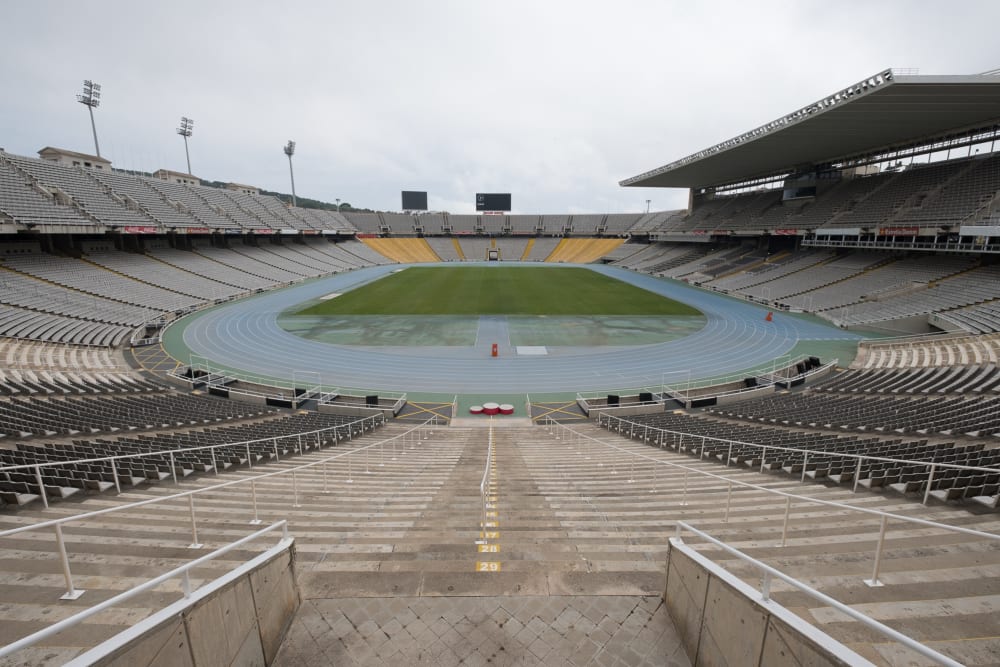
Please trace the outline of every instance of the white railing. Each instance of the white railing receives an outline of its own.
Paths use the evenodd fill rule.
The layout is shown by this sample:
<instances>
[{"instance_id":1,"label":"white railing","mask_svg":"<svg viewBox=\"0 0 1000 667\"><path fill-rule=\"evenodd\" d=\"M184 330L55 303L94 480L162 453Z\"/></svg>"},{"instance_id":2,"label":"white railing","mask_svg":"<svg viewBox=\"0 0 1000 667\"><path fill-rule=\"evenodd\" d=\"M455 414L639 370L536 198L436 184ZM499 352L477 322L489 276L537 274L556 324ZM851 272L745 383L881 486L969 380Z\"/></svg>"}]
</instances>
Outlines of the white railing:
<instances>
[{"instance_id":1,"label":"white railing","mask_svg":"<svg viewBox=\"0 0 1000 667\"><path fill-rule=\"evenodd\" d=\"M345 457L348 466L346 483L353 483L353 464L351 456L364 451L365 474L371 474L370 453L375 447L379 448L379 467L384 466L386 443L392 443L392 457L398 452L397 447L414 449L416 441L427 438L438 422L435 416L404 432L368 445L281 470L277 470L232 480L210 486L180 492L166 496L148 499L56 519L52 519L0 531L0 539L30 531L51 529L55 531L58 556L66 583L67 592L62 599L76 599L82 592L75 588L62 534L63 525L109 514L169 501L187 499L190 520L191 540L189 548L201 548L194 499L196 495L245 484L249 484L253 518L248 521L252 525L259 525L261 521L258 511L256 484L260 480L285 475L291 475L293 507L300 507L297 472L322 466L322 482L324 494L328 489L328 464L332 461Z\"/></svg>"},{"instance_id":2,"label":"white railing","mask_svg":"<svg viewBox=\"0 0 1000 667\"><path fill-rule=\"evenodd\" d=\"M880 517L880 532L876 547L872 578L863 581L871 587L878 587L883 585L878 578L889 519L972 536L1000 543L1000 535L879 510L856 506L787 492L747 482L732 479L724 476L634 451L580 432L556 421L546 418L545 425L556 438L560 438L560 434L567 433L579 443L590 442L629 456L630 466L629 480L634 480L634 463L637 458L653 465L655 475L661 466L683 471L683 487L680 505L687 506L688 478L691 473L723 482L728 486L723 522L728 524L731 507L733 486L749 489L785 498L785 505L781 541L781 547L786 546L792 500L799 501ZM699 442L703 436L688 435Z\"/></svg>"},{"instance_id":3,"label":"white railing","mask_svg":"<svg viewBox=\"0 0 1000 667\"><path fill-rule=\"evenodd\" d=\"M832 457L856 459L855 469L852 471L853 489L856 493L859 484L861 468L864 461L873 461L898 464L902 466L925 466L929 468L925 491L922 501L923 505L928 502L935 474L938 469L954 469L984 474L1000 474L1000 469L987 467L893 458L826 450L814 450L774 445L768 445L688 433L650 426L610 415L598 415L597 423L600 427L602 419L607 419L606 428L611 431L612 418L617 421L617 432L624 434L624 424L629 426L629 438L634 438L636 433L641 430L643 434L642 439L647 443L651 432L660 447L664 442L663 435L670 435L679 449L684 443L685 437L700 445L699 458L704 458L705 442L717 442L727 445L726 466L730 465L734 446L756 448L760 450L761 465L758 471L762 473L766 470L766 457L768 452L784 451L803 455L802 469L800 481L805 481L810 455L818 457Z\"/></svg>"},{"instance_id":4,"label":"white railing","mask_svg":"<svg viewBox=\"0 0 1000 667\"><path fill-rule=\"evenodd\" d=\"M196 590L192 588L190 571L279 529L281 530L281 538L276 546L269 548L267 553L277 553L287 548L293 543L293 538L289 537L287 521L281 520L269 526L147 581L60 621L0 648L0 658L4 658L84 622L103 611L126 601L141 593L151 590L172 579L180 578L183 598L190 599Z\"/></svg>"},{"instance_id":5,"label":"white railing","mask_svg":"<svg viewBox=\"0 0 1000 667\"><path fill-rule=\"evenodd\" d=\"M294 391L305 384L313 393L358 397L363 397L373 392L363 389L324 384L319 373L308 371L293 371L293 376L291 380L234 370L212 365L205 357L191 354L188 367L192 373L192 377L185 377L180 371L184 366L177 366L167 374L180 381L193 384L200 383L225 387L227 382L237 381L260 386ZM394 412L400 409L407 396L406 392L380 391L379 396L394 400ZM271 396L296 401L296 396L280 397L270 393L247 388L231 389L232 393L263 397ZM194 371L204 372L202 376L194 377Z\"/></svg>"},{"instance_id":6,"label":"white railing","mask_svg":"<svg viewBox=\"0 0 1000 667\"><path fill-rule=\"evenodd\" d=\"M770 592L771 579L777 579L784 582L797 590L842 613L857 621L866 627L899 643L940 665L951 667L961 667L962 663L956 661L831 597L824 594L764 563L749 556L683 521L678 521L677 526L677 536L671 539L671 543L683 545L682 535L684 530L699 537L741 560L757 568L762 574L760 589L761 602L767 603L771 601Z\"/></svg>"},{"instance_id":7,"label":"white railing","mask_svg":"<svg viewBox=\"0 0 1000 667\"><path fill-rule=\"evenodd\" d=\"M476 541L476 544L484 545L488 543L488 510L493 506L490 497L491 485L490 487L489 478L493 463L494 447L493 420L491 416L488 434L488 446L486 460L480 485L481 505L480 539Z\"/></svg>"},{"instance_id":8,"label":"white railing","mask_svg":"<svg viewBox=\"0 0 1000 667\"><path fill-rule=\"evenodd\" d=\"M750 376L767 379L768 381L793 379L825 369L829 366L838 364L839 360L835 359L819 368L811 370L804 374L784 375L782 373L795 371L796 364L809 359L811 355L804 354L796 357L788 355L774 359L767 367L760 367L729 375L705 378L692 378L690 370L664 373L659 384L645 386L596 391L579 392L575 395L578 401L603 400L609 393L624 396L630 396L648 392L654 395L654 400L649 403L661 403L674 397L692 398L692 390L709 388L738 382ZM737 389L711 394L697 395L698 398L737 393L746 389ZM680 382L667 382L667 375L677 375L687 378Z\"/></svg>"},{"instance_id":9,"label":"white railing","mask_svg":"<svg viewBox=\"0 0 1000 667\"><path fill-rule=\"evenodd\" d=\"M219 470L217 453L218 449L244 448L249 469L254 468L251 446L270 442L276 461L280 461L279 442L291 440L293 450L300 454L303 450L303 437L307 441L314 438L318 447L324 434L333 433L335 446L340 440L339 432L346 430L346 438L349 442L355 434L374 430L386 422L383 414L376 415L337 425L299 433L213 445L197 446L130 454L123 454L79 459L71 459L9 465L0 465L0 473L23 470L29 470L34 473L44 506L49 507L48 497L43 482L43 469L83 464L109 463L116 490L120 494L121 488L118 468L122 461L132 460L161 462L165 458L169 459L170 471L174 484L178 483L177 471L178 464L186 461L178 461L178 455L199 453L207 450L210 454L213 471L217 476ZM54 447L46 452L50 455L65 451Z\"/></svg>"}]
</instances>

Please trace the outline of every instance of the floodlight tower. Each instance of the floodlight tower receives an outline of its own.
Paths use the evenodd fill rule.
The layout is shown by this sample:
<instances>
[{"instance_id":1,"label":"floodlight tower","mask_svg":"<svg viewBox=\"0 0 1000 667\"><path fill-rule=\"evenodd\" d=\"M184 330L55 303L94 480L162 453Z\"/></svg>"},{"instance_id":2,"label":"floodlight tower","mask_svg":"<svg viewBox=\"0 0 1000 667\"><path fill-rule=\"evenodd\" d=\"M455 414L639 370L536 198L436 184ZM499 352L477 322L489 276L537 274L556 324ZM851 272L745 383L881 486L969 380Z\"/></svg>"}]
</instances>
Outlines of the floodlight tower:
<instances>
[{"instance_id":1,"label":"floodlight tower","mask_svg":"<svg viewBox=\"0 0 1000 667\"><path fill-rule=\"evenodd\" d=\"M296 145L294 141L289 140L284 148L284 153L288 156L291 182L293 207L297 207L294 179L294 175L292 165L292 157L294 153Z\"/></svg>"},{"instance_id":2,"label":"floodlight tower","mask_svg":"<svg viewBox=\"0 0 1000 667\"><path fill-rule=\"evenodd\" d=\"M192 173L190 162L187 139L193 135L193 120L182 116L179 128L176 129L177 133L183 137L184 141L187 163L188 175Z\"/></svg>"},{"instance_id":3,"label":"floodlight tower","mask_svg":"<svg viewBox=\"0 0 1000 667\"><path fill-rule=\"evenodd\" d=\"M100 158L100 152L93 113L93 109L99 106L101 94L101 88L100 84L95 83L90 80L85 80L83 86L83 90L82 94L76 96L78 102L87 106L91 121L96 155Z\"/></svg>"},{"instance_id":4,"label":"floodlight tower","mask_svg":"<svg viewBox=\"0 0 1000 667\"><path fill-rule=\"evenodd\" d=\"M646 199L646 213L647 215L650 211L650 209L651 199Z\"/></svg>"}]
</instances>

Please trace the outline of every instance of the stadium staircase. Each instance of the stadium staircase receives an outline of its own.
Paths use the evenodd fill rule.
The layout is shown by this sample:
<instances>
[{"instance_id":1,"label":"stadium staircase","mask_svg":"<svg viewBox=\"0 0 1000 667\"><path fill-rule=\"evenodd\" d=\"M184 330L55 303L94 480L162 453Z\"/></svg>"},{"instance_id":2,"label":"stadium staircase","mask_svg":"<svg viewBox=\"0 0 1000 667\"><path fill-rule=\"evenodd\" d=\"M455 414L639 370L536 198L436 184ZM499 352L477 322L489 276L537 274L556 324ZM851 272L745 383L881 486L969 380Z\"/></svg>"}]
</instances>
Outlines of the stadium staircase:
<instances>
[{"instance_id":1,"label":"stadium staircase","mask_svg":"<svg viewBox=\"0 0 1000 667\"><path fill-rule=\"evenodd\" d=\"M740 468L728 469L616 435L590 424L575 424L572 431L539 426L495 428L495 463L492 469L492 534L482 535L480 486L486 463L488 431L482 428L438 428L424 438L405 437L393 443L377 444L409 427L391 424L350 442L270 463L262 470L270 472L354 451L312 468L259 481L256 485L258 517L266 524L286 517L297 540L297 566L303 605L275 664L300 664L305 649L314 650L306 624L311 610L396 598L401 610L407 598L455 599L498 596L551 597L553 606L582 595L621 596L655 600L662 593L667 540L681 519L970 665L989 664L1000 650L994 603L1000 582L995 545L969 535L892 522L884 552L880 588L865 586L879 529L879 518L793 500L785 545L781 547L786 501L765 488L995 531L995 515L977 516L945 506L923 507L905 499L827 487ZM65 588L50 532L0 539L5 622L0 625L0 642L8 642L252 531L250 491L244 485L195 495L200 550L192 550L187 502L181 499L87 519L86 526L64 526L76 587L88 591L79 601L55 603ZM23 664L60 664L86 646L117 633L178 596L179 582L116 608L19 656ZM775 583L771 594L779 602L881 666L905 662L894 647L846 619ZM0 514L0 529L176 493L170 482L126 489L120 496L90 496L54 504L48 509L29 507ZM339 661L361 663L379 653L367 640L378 634L372 625L327 638ZM756 586L758 574L714 548L698 544L699 550ZM222 575L247 555L235 552L199 570L196 584ZM591 631L588 647L595 659L622 636ZM210 486L218 480L210 474L182 480L179 490ZM512 652L517 642L534 642L549 626L506 638ZM727 511L727 479L753 483L763 488L735 488ZM258 474L243 466L226 472L226 481ZM651 465L650 461L679 464L688 469ZM405 627L403 615L388 622Z\"/></svg>"},{"instance_id":2,"label":"stadium staircase","mask_svg":"<svg viewBox=\"0 0 1000 667\"><path fill-rule=\"evenodd\" d=\"M535 243L535 238L529 238L524 250L520 258L521 261L527 261Z\"/></svg>"}]
</instances>

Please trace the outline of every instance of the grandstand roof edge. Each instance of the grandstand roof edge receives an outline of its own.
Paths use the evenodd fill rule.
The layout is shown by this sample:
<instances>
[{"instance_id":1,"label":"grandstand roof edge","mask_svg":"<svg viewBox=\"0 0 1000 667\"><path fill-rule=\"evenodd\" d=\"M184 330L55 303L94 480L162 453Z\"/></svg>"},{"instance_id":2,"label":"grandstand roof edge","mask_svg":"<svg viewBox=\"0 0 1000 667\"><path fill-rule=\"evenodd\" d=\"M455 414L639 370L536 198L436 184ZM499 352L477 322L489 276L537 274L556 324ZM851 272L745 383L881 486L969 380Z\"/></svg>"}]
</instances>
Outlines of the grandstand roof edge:
<instances>
[{"instance_id":1,"label":"grandstand roof edge","mask_svg":"<svg viewBox=\"0 0 1000 667\"><path fill-rule=\"evenodd\" d=\"M1000 125L1000 77L985 75L912 75L905 70L885 69L876 74L772 121L715 145L657 168L620 181L621 187L673 187L694 188L721 185L790 173L799 165L835 162L921 140L929 141L953 131Z\"/></svg>"}]
</instances>

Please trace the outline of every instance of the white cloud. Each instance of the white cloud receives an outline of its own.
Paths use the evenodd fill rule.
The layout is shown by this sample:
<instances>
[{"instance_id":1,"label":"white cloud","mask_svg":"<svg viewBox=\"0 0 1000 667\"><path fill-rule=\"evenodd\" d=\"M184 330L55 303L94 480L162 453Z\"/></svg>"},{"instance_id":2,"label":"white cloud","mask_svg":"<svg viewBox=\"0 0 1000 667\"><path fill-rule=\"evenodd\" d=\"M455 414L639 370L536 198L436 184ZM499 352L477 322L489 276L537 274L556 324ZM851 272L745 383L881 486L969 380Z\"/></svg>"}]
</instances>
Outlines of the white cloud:
<instances>
[{"instance_id":1,"label":"white cloud","mask_svg":"<svg viewBox=\"0 0 1000 667\"><path fill-rule=\"evenodd\" d=\"M684 191L623 189L616 182L738 134L888 66L920 67L924 73L972 73L996 67L993 29L1000 17L1000 4L987 0L976 2L671 2L519 1L499 3L393 1L277 4L260 0L204 3L190 0L157 5L119 0L94 4L64 0L13 4L5 9L5 57L0 63L6 102L0 106L0 147L29 156L44 145L91 150L89 120L74 98L84 77L103 83L105 100L95 114L104 151L118 166L147 169L184 167L183 141L173 132L181 114L196 120L191 146L192 169L203 178L238 181L287 192L287 160L280 149L289 138L297 141L296 184L299 195L382 209L397 208L400 189L427 189L435 206L468 213L476 191L512 191L516 210L535 213L642 211L648 198L655 210L685 206Z\"/></svg>"}]
</instances>

